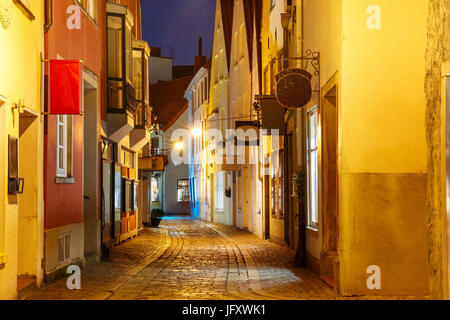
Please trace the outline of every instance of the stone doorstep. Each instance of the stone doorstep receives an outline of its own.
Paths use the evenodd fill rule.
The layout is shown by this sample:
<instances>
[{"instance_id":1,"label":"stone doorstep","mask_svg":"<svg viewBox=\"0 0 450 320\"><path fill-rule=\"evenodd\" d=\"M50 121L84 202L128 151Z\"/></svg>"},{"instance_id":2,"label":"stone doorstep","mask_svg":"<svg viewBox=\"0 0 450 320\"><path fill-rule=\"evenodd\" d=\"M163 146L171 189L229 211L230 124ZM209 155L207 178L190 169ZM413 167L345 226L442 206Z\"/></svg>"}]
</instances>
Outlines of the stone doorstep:
<instances>
[{"instance_id":1,"label":"stone doorstep","mask_svg":"<svg viewBox=\"0 0 450 320\"><path fill-rule=\"evenodd\" d=\"M36 276L22 275L17 277L17 299L21 300L26 299L26 297L33 293L33 291L38 288L37 287Z\"/></svg>"},{"instance_id":2,"label":"stone doorstep","mask_svg":"<svg viewBox=\"0 0 450 320\"><path fill-rule=\"evenodd\" d=\"M61 279L65 277L67 277L67 270L68 266L73 265L78 265L83 272L85 269L85 262L84 258L80 258L75 260L70 263L55 270L45 274L44 276L44 280L45 284L49 284Z\"/></svg>"}]
</instances>

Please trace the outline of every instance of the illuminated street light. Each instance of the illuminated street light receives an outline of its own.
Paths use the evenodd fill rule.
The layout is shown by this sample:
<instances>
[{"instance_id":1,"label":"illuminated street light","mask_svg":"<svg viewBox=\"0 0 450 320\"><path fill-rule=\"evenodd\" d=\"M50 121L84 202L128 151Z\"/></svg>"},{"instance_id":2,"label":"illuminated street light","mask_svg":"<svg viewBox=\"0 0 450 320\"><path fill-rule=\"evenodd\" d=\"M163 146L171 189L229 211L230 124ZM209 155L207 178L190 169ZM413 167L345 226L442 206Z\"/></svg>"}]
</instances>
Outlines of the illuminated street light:
<instances>
[{"instance_id":1,"label":"illuminated street light","mask_svg":"<svg viewBox=\"0 0 450 320\"><path fill-rule=\"evenodd\" d=\"M183 144L182 142L178 142L175 144L175 148L177 151L181 151L183 148Z\"/></svg>"},{"instance_id":2,"label":"illuminated street light","mask_svg":"<svg viewBox=\"0 0 450 320\"><path fill-rule=\"evenodd\" d=\"M200 136L201 136L202 132L201 128L200 128L196 127L198 128L193 128L192 131L192 135L197 137Z\"/></svg>"}]
</instances>

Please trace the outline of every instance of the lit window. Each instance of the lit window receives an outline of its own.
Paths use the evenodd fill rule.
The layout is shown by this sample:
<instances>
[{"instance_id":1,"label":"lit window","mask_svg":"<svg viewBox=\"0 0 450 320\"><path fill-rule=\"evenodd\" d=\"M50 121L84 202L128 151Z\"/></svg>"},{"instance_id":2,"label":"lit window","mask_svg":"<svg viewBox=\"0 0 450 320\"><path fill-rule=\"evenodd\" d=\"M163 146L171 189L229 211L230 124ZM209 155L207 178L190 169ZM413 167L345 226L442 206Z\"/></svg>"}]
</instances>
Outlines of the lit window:
<instances>
[{"instance_id":1,"label":"lit window","mask_svg":"<svg viewBox=\"0 0 450 320\"><path fill-rule=\"evenodd\" d=\"M189 188L189 179L178 179L177 182L177 201L180 203L184 202L188 202L190 201Z\"/></svg>"},{"instance_id":2,"label":"lit window","mask_svg":"<svg viewBox=\"0 0 450 320\"><path fill-rule=\"evenodd\" d=\"M122 164L127 167L130 168L134 168L134 163L135 153L129 151L122 148L121 152L121 156Z\"/></svg>"},{"instance_id":3,"label":"lit window","mask_svg":"<svg viewBox=\"0 0 450 320\"><path fill-rule=\"evenodd\" d=\"M57 166L57 177L70 177L72 173L72 165L71 167L72 159L72 116L64 115L57 115L57 155L56 153L57 158L56 160Z\"/></svg>"},{"instance_id":4,"label":"lit window","mask_svg":"<svg viewBox=\"0 0 450 320\"><path fill-rule=\"evenodd\" d=\"M308 183L308 226L312 228L317 229L319 224L318 203L318 131L317 133L318 125L318 115L317 108L315 108L308 113L307 119L307 123L308 137L307 145Z\"/></svg>"}]
</instances>

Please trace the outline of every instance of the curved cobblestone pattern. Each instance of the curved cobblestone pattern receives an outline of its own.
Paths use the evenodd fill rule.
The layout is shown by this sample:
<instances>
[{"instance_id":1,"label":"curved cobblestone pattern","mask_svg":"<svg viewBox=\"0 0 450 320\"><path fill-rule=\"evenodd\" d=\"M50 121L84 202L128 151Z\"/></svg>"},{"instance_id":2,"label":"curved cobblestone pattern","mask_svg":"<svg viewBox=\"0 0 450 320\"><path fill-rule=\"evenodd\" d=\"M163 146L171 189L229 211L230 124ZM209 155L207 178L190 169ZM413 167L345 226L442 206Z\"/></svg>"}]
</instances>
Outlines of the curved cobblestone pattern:
<instances>
[{"instance_id":1,"label":"curved cobblestone pattern","mask_svg":"<svg viewBox=\"0 0 450 320\"><path fill-rule=\"evenodd\" d=\"M59 300L63 299L92 300L104 299L115 300L155 300L159 299L170 300L222 300L231 299L235 300L306 299L341 299L313 273L307 270L291 267L293 254L289 249L259 238L245 231L230 227L191 220L165 220L159 229L146 229L135 239L112 249L109 261L98 264L82 271L82 290L67 290L65 278L35 290L27 299Z\"/></svg>"}]
</instances>

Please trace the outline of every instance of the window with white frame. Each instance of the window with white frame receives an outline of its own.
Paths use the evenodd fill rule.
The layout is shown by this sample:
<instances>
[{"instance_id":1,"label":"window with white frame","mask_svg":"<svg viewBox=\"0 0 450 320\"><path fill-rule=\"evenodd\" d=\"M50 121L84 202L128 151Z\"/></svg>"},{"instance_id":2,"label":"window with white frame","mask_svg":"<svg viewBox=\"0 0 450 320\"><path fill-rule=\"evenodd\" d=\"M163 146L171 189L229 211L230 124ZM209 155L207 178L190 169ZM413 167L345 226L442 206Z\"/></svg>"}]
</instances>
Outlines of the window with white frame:
<instances>
[{"instance_id":1,"label":"window with white frame","mask_svg":"<svg viewBox=\"0 0 450 320\"><path fill-rule=\"evenodd\" d=\"M318 229L319 223L319 213L318 209L319 201L319 190L318 186L319 182L318 157L318 112L317 107L315 107L307 113L307 161L308 169L307 173L308 191L308 226L314 229Z\"/></svg>"},{"instance_id":2,"label":"window with white frame","mask_svg":"<svg viewBox=\"0 0 450 320\"><path fill-rule=\"evenodd\" d=\"M57 243L58 251L58 263L63 263L69 261L70 261L71 257L70 250L70 234L66 234L58 237L58 245Z\"/></svg>"},{"instance_id":3,"label":"window with white frame","mask_svg":"<svg viewBox=\"0 0 450 320\"><path fill-rule=\"evenodd\" d=\"M221 211L225 210L224 209L224 171L217 173L216 178L216 187L215 200L215 204L216 210Z\"/></svg>"},{"instance_id":4,"label":"window with white frame","mask_svg":"<svg viewBox=\"0 0 450 320\"><path fill-rule=\"evenodd\" d=\"M57 157L56 161L57 167L57 177L70 177L72 174L72 135L72 116L64 115L57 115Z\"/></svg>"}]
</instances>

